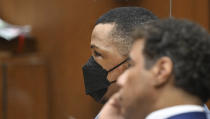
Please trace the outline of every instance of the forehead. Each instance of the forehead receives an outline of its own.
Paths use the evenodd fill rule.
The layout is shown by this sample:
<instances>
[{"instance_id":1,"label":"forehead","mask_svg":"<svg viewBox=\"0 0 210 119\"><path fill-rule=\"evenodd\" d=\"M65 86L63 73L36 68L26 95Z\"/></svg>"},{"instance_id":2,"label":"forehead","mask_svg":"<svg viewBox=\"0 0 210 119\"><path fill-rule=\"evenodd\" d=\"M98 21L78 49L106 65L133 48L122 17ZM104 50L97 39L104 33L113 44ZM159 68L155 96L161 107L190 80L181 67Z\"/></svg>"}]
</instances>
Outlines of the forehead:
<instances>
[{"instance_id":1,"label":"forehead","mask_svg":"<svg viewBox=\"0 0 210 119\"><path fill-rule=\"evenodd\" d=\"M111 24L100 24L96 25L94 29L93 30L91 38L91 45L97 46L98 47L102 49L104 49L111 48L113 43L112 42L112 32L115 25L110 23Z\"/></svg>"},{"instance_id":2,"label":"forehead","mask_svg":"<svg viewBox=\"0 0 210 119\"><path fill-rule=\"evenodd\" d=\"M135 42L134 43L131 49L130 55L131 59L136 60L134 59L138 59L138 57L142 55L142 51L144 46L144 39L139 39Z\"/></svg>"}]
</instances>

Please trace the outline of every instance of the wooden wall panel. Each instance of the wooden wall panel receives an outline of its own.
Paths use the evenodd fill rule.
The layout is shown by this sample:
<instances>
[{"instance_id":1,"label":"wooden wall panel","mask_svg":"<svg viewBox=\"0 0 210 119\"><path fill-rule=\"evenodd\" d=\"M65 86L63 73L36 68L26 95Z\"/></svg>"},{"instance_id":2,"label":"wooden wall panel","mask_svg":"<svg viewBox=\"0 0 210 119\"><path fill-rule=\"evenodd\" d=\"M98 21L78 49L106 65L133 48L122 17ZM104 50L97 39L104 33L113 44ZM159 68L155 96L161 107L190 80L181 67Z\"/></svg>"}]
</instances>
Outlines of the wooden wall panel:
<instances>
[{"instance_id":1,"label":"wooden wall panel","mask_svg":"<svg viewBox=\"0 0 210 119\"><path fill-rule=\"evenodd\" d=\"M0 67L0 119L3 119L3 115L4 117L3 112L3 102L2 104L3 100L3 83L2 70L1 65Z\"/></svg>"},{"instance_id":2,"label":"wooden wall panel","mask_svg":"<svg viewBox=\"0 0 210 119\"><path fill-rule=\"evenodd\" d=\"M5 119L49 119L48 116L48 86L47 82L48 78L47 74L46 67L43 63L38 61L36 57L31 57L33 58L29 58L18 60L9 61L7 64L7 99L8 97L7 104L7 118Z\"/></svg>"},{"instance_id":3,"label":"wooden wall panel","mask_svg":"<svg viewBox=\"0 0 210 119\"><path fill-rule=\"evenodd\" d=\"M37 38L39 45L39 53L47 59L49 66L52 94L50 102L51 104L50 113L50 119L69 119L71 116L77 119L89 119L94 117L98 112L101 106L94 101L88 96L85 95L84 90L83 79L81 69L82 65L87 61L90 54L89 43L90 45L90 36L96 19L104 13L112 8L123 6L139 6L147 8L153 11L158 16L161 18L165 18L169 16L169 0L141 0L129 2L117 2L114 0L17 0L0 0L0 15L6 20L15 24L28 24L32 25L33 30L32 34ZM207 27L209 22L207 17L210 12L206 12L206 0L174 0L173 15L179 18L187 18L194 20ZM195 10L199 8L199 11Z\"/></svg>"},{"instance_id":4,"label":"wooden wall panel","mask_svg":"<svg viewBox=\"0 0 210 119\"><path fill-rule=\"evenodd\" d=\"M209 21L210 21L209 17L210 13L209 8L209 0L173 0L173 16L176 18L182 18L191 20L200 24L207 29L209 29Z\"/></svg>"}]
</instances>

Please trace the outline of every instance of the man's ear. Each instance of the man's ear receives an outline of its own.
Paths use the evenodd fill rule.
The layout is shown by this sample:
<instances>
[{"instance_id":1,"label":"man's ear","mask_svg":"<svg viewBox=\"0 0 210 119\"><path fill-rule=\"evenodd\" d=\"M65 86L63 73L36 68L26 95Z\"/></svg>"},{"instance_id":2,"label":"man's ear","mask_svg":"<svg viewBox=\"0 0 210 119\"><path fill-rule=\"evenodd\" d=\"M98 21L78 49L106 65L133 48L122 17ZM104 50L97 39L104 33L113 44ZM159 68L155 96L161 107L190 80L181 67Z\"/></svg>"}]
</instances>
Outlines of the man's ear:
<instances>
[{"instance_id":1,"label":"man's ear","mask_svg":"<svg viewBox=\"0 0 210 119\"><path fill-rule=\"evenodd\" d=\"M155 77L154 80L154 85L155 87L159 87L167 83L169 80L172 74L173 67L173 63L171 59L170 58L165 56L166 57L160 57L162 58L158 59L154 66L153 65L152 71Z\"/></svg>"}]
</instances>

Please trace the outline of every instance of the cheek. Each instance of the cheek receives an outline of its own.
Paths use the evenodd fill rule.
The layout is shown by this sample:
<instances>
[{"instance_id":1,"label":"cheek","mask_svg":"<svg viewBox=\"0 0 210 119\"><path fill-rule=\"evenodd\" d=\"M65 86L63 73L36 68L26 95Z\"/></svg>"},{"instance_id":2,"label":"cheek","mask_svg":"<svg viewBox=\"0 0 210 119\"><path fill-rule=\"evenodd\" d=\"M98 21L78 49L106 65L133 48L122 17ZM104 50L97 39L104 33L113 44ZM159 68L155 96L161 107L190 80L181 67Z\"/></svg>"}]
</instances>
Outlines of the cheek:
<instances>
[{"instance_id":1,"label":"cheek","mask_svg":"<svg viewBox=\"0 0 210 119\"><path fill-rule=\"evenodd\" d=\"M133 67L131 71L130 69L128 76L129 80L128 79L128 84L132 85L136 85L135 84L140 82L141 74L141 69L137 68L139 67L134 67L134 69Z\"/></svg>"},{"instance_id":2,"label":"cheek","mask_svg":"<svg viewBox=\"0 0 210 119\"><path fill-rule=\"evenodd\" d=\"M108 73L107 79L111 82L117 80L118 76L119 78L120 73L115 70L113 71Z\"/></svg>"},{"instance_id":3,"label":"cheek","mask_svg":"<svg viewBox=\"0 0 210 119\"><path fill-rule=\"evenodd\" d=\"M123 86L124 90L127 94L128 95L130 95L126 97L129 97L131 96L132 98L132 95L136 95L138 93L138 89L140 85L139 84L141 83L139 79L139 71L138 73L135 69L131 69L133 70L128 70L130 71L126 72L127 74L126 76L127 80L126 78Z\"/></svg>"},{"instance_id":4,"label":"cheek","mask_svg":"<svg viewBox=\"0 0 210 119\"><path fill-rule=\"evenodd\" d=\"M127 86L126 87L128 96L126 97L130 99L126 99L131 101L129 102L128 103L129 107L130 106L140 105L142 105L138 103L141 103L148 99L148 96L149 98L152 90L152 89L150 81L151 81L150 78L151 78L149 72L142 70L138 69L138 72L137 69L131 72L133 73L129 75L129 79L126 83Z\"/></svg>"},{"instance_id":5,"label":"cheek","mask_svg":"<svg viewBox=\"0 0 210 119\"><path fill-rule=\"evenodd\" d=\"M137 69L133 68L132 70L129 70L127 77L127 79L125 83L123 89L124 87L125 98L126 100L130 100L130 103L135 103L139 97L141 97L143 94L144 90L146 90L146 86L144 80L144 74L141 74L143 73L139 70L141 69Z\"/></svg>"},{"instance_id":6,"label":"cheek","mask_svg":"<svg viewBox=\"0 0 210 119\"><path fill-rule=\"evenodd\" d=\"M126 70L127 66L126 65L128 64L123 64L111 72L109 72L107 78L109 81L113 81L117 80L122 73Z\"/></svg>"},{"instance_id":7,"label":"cheek","mask_svg":"<svg viewBox=\"0 0 210 119\"><path fill-rule=\"evenodd\" d=\"M95 60L99 65L103 67L103 69L108 70L109 64L110 63L106 60L102 58L100 58L94 57Z\"/></svg>"}]
</instances>

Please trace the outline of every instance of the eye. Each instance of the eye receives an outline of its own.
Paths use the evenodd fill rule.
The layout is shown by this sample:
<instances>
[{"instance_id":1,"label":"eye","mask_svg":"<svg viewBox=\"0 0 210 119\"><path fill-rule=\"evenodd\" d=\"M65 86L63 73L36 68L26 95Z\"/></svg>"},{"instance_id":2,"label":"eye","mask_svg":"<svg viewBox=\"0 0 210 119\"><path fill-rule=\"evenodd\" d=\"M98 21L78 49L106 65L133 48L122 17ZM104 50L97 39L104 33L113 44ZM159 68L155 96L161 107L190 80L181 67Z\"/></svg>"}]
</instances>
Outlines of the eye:
<instances>
[{"instance_id":1,"label":"eye","mask_svg":"<svg viewBox=\"0 0 210 119\"><path fill-rule=\"evenodd\" d=\"M130 68L134 66L134 62L133 64L132 60L129 59L128 62L128 68Z\"/></svg>"},{"instance_id":2,"label":"eye","mask_svg":"<svg viewBox=\"0 0 210 119\"><path fill-rule=\"evenodd\" d=\"M101 57L102 56L101 53L100 53L96 51L94 51L94 56L97 57Z\"/></svg>"}]
</instances>

